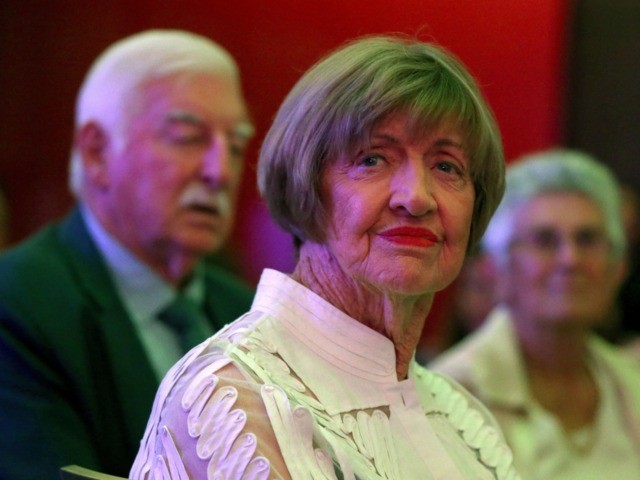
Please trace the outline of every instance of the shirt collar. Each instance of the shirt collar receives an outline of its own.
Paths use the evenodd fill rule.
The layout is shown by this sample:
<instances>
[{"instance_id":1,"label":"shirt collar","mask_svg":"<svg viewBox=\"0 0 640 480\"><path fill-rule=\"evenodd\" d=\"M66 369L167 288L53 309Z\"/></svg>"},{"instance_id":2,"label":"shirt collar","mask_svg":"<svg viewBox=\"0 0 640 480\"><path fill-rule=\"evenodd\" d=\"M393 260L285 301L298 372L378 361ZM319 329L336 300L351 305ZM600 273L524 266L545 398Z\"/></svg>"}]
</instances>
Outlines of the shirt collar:
<instances>
[{"instance_id":1,"label":"shirt collar","mask_svg":"<svg viewBox=\"0 0 640 480\"><path fill-rule=\"evenodd\" d=\"M519 350L518 343L513 326L510 311L504 306L498 306L489 315L477 333L477 355L471 367L478 384L478 396L485 399L489 402L512 408L526 408L530 403L531 399L525 366Z\"/></svg>"},{"instance_id":2,"label":"shirt collar","mask_svg":"<svg viewBox=\"0 0 640 480\"><path fill-rule=\"evenodd\" d=\"M116 285L118 293L130 315L138 322L142 323L154 319L158 312L172 302L177 293L175 289L151 269L148 265L141 261L115 238L107 232L90 210L85 206L81 205L81 212L90 233L104 259ZM201 265L198 265L184 291L186 295L198 304L202 304L204 297L204 273Z\"/></svg>"},{"instance_id":3,"label":"shirt collar","mask_svg":"<svg viewBox=\"0 0 640 480\"><path fill-rule=\"evenodd\" d=\"M252 309L262 311L278 319L282 326L317 354L341 370L371 381L384 382L397 382L394 345L389 339L349 316L307 288L286 275L274 270L266 269L262 275Z\"/></svg>"}]
</instances>

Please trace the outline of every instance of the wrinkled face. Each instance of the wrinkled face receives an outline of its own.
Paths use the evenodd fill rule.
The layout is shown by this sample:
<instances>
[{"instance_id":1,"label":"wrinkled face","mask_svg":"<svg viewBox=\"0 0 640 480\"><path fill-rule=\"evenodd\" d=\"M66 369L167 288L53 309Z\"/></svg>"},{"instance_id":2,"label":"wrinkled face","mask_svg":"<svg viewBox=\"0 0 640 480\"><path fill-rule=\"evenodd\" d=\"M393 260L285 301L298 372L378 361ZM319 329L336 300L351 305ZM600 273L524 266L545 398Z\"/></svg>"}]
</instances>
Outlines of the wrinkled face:
<instances>
[{"instance_id":1,"label":"wrinkled face","mask_svg":"<svg viewBox=\"0 0 640 480\"><path fill-rule=\"evenodd\" d=\"M504 297L518 323L531 325L565 327L588 327L603 319L611 307L624 274L623 261L615 259L606 236L603 214L596 204L581 194L563 192L538 195L523 205L515 212L514 236L512 240L507 262L498 275Z\"/></svg>"},{"instance_id":2,"label":"wrinkled face","mask_svg":"<svg viewBox=\"0 0 640 480\"><path fill-rule=\"evenodd\" d=\"M322 197L326 212L326 246L337 260L342 270L355 280L378 290L406 295L419 295L440 290L449 284L457 274L465 255L471 224L475 193L469 174L469 162L457 133L444 128L413 135L407 128L407 116L397 115L389 118L373 129L370 143L352 154L335 160L326 167L322 179Z\"/></svg>"},{"instance_id":3,"label":"wrinkled face","mask_svg":"<svg viewBox=\"0 0 640 480\"><path fill-rule=\"evenodd\" d=\"M245 130L248 125L245 106L238 87L233 80L221 75L200 74L192 76L160 80L145 86L124 136L121 148L110 149L106 157L106 208L107 228L137 255L150 263L165 262L173 255L201 255L218 249L227 237L233 223L235 201L243 163L243 155L247 139Z\"/></svg>"}]
</instances>

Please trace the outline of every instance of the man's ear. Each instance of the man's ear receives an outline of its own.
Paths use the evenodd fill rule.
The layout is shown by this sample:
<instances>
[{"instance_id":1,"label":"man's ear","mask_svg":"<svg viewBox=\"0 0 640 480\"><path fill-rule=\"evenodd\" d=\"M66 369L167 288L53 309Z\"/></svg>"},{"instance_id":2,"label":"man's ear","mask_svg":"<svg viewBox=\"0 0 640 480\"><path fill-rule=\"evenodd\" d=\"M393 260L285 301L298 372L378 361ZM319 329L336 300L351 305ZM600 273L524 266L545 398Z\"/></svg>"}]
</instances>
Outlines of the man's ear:
<instances>
[{"instance_id":1,"label":"man's ear","mask_svg":"<svg viewBox=\"0 0 640 480\"><path fill-rule=\"evenodd\" d=\"M90 182L99 188L105 188L108 186L107 149L109 140L107 132L101 125L94 121L90 121L79 127L75 135L75 142L76 148L80 155L86 180Z\"/></svg>"}]
</instances>

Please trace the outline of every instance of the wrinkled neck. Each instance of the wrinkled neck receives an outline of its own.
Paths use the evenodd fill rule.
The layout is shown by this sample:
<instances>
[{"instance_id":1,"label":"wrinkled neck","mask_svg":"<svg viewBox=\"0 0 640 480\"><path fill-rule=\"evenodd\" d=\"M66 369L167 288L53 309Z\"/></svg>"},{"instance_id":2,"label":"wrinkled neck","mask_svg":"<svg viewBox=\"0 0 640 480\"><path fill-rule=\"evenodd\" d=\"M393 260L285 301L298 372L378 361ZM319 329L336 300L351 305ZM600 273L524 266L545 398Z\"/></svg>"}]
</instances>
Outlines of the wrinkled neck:
<instances>
[{"instance_id":1,"label":"wrinkled neck","mask_svg":"<svg viewBox=\"0 0 640 480\"><path fill-rule=\"evenodd\" d=\"M394 343L396 354L396 367L399 381L407 377L410 363L420 338L425 321L433 301L433 294L410 296L383 291L364 281L352 278L342 269L333 255L322 245L307 241L301 248L299 261L292 276L297 281L354 319L385 336Z\"/></svg>"}]
</instances>

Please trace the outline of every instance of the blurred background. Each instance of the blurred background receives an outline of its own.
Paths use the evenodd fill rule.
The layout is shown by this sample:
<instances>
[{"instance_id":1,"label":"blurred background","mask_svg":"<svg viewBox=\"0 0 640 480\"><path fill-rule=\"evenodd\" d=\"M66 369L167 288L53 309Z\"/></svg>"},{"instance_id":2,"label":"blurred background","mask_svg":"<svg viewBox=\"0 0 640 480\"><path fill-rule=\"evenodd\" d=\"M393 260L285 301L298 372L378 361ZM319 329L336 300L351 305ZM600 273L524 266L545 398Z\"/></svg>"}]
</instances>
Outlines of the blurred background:
<instances>
[{"instance_id":1,"label":"blurred background","mask_svg":"<svg viewBox=\"0 0 640 480\"><path fill-rule=\"evenodd\" d=\"M253 285L265 266L288 272L293 264L291 239L273 225L258 197L255 182L255 164L260 143L282 99L301 74L323 54L349 39L363 34L399 32L438 43L457 55L476 77L493 108L502 131L507 159L535 150L560 145L582 148L610 164L624 181L636 189L640 184L640 1L634 0L325 0L321 2L301 0L163 0L111 0L105 3L70 0L1 0L0 5L0 103L4 117L0 124L0 178L10 211L8 243L17 243L46 223L63 215L73 202L67 188L67 164L72 132L75 95L92 60L113 41L148 28L181 28L203 34L219 42L233 54L242 70L244 90L258 133L249 150L236 228L223 260ZM446 315L448 291L439 296L424 336L436 335L439 316Z\"/></svg>"}]
</instances>

